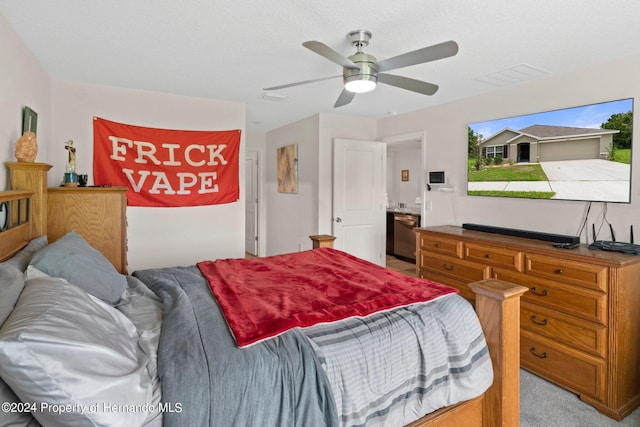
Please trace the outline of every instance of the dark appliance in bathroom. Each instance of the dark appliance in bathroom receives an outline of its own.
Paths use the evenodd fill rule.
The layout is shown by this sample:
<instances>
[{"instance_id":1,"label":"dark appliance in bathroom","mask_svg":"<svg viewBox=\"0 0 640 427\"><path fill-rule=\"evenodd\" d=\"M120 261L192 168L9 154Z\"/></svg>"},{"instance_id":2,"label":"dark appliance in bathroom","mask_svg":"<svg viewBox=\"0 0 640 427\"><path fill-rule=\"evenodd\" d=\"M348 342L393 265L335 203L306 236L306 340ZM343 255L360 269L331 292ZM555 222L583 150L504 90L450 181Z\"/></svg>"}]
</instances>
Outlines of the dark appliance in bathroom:
<instances>
[{"instance_id":1,"label":"dark appliance in bathroom","mask_svg":"<svg viewBox=\"0 0 640 427\"><path fill-rule=\"evenodd\" d=\"M415 262L416 258L416 236L413 229L420 226L420 214L404 213L400 213L398 212L393 214L394 221L393 226L393 255L401 259L412 262Z\"/></svg>"}]
</instances>

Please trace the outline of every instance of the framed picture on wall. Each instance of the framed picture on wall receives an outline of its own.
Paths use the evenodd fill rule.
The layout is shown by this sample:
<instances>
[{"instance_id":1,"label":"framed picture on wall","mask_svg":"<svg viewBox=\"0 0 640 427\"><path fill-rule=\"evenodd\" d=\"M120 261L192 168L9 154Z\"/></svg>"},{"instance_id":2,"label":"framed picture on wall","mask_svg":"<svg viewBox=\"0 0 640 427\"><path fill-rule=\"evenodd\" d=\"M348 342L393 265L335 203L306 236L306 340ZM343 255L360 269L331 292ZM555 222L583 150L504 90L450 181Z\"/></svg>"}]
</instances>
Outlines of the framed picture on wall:
<instances>
[{"instance_id":1,"label":"framed picture on wall","mask_svg":"<svg viewBox=\"0 0 640 427\"><path fill-rule=\"evenodd\" d=\"M297 143L277 148L277 168L278 192L283 193L297 193L298 175Z\"/></svg>"},{"instance_id":2,"label":"framed picture on wall","mask_svg":"<svg viewBox=\"0 0 640 427\"><path fill-rule=\"evenodd\" d=\"M37 113L30 108L25 106L23 110L22 133L28 132L32 132L36 135L37 125Z\"/></svg>"},{"instance_id":3,"label":"framed picture on wall","mask_svg":"<svg viewBox=\"0 0 640 427\"><path fill-rule=\"evenodd\" d=\"M409 170L401 170L401 180L404 181L409 181Z\"/></svg>"}]
</instances>

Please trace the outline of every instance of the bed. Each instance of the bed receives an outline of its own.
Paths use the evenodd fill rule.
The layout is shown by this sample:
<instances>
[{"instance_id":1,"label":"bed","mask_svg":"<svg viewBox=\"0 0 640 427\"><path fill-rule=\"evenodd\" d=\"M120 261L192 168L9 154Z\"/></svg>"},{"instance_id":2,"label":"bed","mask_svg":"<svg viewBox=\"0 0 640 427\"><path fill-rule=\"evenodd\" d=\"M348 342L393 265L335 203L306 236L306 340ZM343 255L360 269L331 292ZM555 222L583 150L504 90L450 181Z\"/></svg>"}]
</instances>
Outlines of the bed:
<instances>
[{"instance_id":1,"label":"bed","mask_svg":"<svg viewBox=\"0 0 640 427\"><path fill-rule=\"evenodd\" d=\"M17 269L5 268L6 282L27 278L20 291L5 299L9 317L0 331L0 378L0 392L16 391L8 411L23 425L38 425L32 415L47 425L289 425L343 425L480 426L519 425L519 296L526 289L492 279L470 285L477 294L477 317L461 297L447 294L428 302L414 303L375 314L289 330L241 349L222 304L214 298L210 280L198 266L146 270L123 276L113 270L75 233L48 245L39 212L46 189L41 179L12 179L21 189L0 193L16 226L0 233L0 258ZM451 354L427 353L419 357L423 365L442 357L448 362L427 368L424 382L401 389L415 374L400 372L415 359L416 349L391 340L388 325L410 324L410 329L419 330L436 312L455 312L454 316L437 318L439 335L460 335L467 346ZM28 323L53 311L57 330L72 324L70 335L49 339L46 333L54 326ZM368 372L364 387L350 376L353 358L366 361ZM441 403L432 403L415 389L445 389ZM28 362L35 350L45 364L60 369L40 373ZM382 357L381 347L397 359L399 347L408 357L391 363ZM313 256L341 257L330 249L314 251ZM360 343L346 352L352 359L340 357L346 344ZM385 343L373 352L366 339ZM377 395L392 400L392 404L375 402ZM71 385L60 391L60 378ZM454 322L445 331L440 324ZM454 392L448 385L459 382ZM432 336L424 335L423 340L434 341ZM390 395L385 388L399 389ZM34 382L42 389L33 391Z\"/></svg>"}]
</instances>

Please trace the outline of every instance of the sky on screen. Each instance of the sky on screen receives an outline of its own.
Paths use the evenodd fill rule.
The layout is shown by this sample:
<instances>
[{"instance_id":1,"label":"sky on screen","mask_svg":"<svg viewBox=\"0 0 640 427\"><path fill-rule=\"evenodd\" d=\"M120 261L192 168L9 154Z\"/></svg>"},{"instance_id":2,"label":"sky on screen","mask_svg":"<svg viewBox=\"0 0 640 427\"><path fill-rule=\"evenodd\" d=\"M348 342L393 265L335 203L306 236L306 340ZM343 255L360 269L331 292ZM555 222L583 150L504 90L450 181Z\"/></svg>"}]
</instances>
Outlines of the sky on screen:
<instances>
[{"instance_id":1,"label":"sky on screen","mask_svg":"<svg viewBox=\"0 0 640 427\"><path fill-rule=\"evenodd\" d=\"M624 113L632 110L633 104L633 99L626 99L614 101L594 104L570 108L507 118L469 124L469 127L477 134L481 135L486 139L506 128L515 130L519 130L535 124L546 125L591 128L600 128L601 124L606 122L611 115L617 113Z\"/></svg>"}]
</instances>

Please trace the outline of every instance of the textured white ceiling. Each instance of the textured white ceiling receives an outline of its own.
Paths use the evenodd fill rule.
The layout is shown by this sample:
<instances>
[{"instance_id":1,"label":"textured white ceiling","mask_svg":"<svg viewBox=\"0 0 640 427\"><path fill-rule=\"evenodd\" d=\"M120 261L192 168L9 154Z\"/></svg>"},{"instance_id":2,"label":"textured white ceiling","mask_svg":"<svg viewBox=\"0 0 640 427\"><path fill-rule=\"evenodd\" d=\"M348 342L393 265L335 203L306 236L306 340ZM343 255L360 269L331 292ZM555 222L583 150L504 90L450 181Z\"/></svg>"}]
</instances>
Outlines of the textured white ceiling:
<instances>
[{"instance_id":1,"label":"textured white ceiling","mask_svg":"<svg viewBox=\"0 0 640 427\"><path fill-rule=\"evenodd\" d=\"M640 54L640 2L636 0L457 0L278 0L267 1L231 0L0 0L0 13L10 24L50 75L55 79L244 102L247 110L247 130L259 132L273 129L319 112L378 118L419 109L520 83L519 75L527 79L562 73L627 56ZM438 84L441 89L431 97L380 84L373 92L356 96L351 104L334 110L333 105L343 86L340 78L280 90L275 94L286 96L286 100L276 101L262 99L264 87L341 74L339 66L301 46L306 40L319 40L347 56L355 52L345 34L356 29L367 29L374 35L365 51L380 60L447 40L455 40L461 49L455 57L392 71L398 74Z\"/></svg>"}]
</instances>

